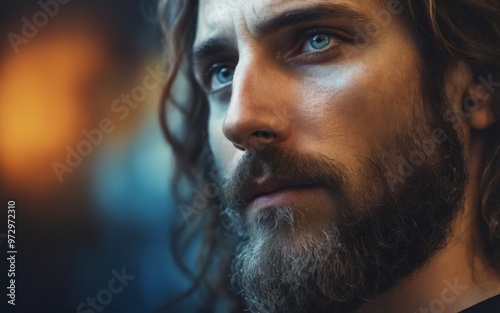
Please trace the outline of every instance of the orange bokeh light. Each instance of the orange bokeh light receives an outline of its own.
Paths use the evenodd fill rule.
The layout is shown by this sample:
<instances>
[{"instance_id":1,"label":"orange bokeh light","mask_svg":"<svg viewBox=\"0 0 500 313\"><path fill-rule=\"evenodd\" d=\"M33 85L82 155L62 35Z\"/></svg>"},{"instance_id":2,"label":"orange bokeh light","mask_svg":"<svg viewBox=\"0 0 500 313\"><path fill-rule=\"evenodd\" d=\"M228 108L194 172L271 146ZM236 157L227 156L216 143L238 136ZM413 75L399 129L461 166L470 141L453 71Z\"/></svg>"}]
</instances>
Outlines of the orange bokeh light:
<instances>
[{"instance_id":1,"label":"orange bokeh light","mask_svg":"<svg viewBox=\"0 0 500 313\"><path fill-rule=\"evenodd\" d=\"M89 104L85 94L86 86L102 69L105 58L105 52L97 37L86 31L75 32L55 28L49 33L34 39L25 45L21 46L18 54L11 53L5 55L0 67L0 164L4 179L13 184L42 191L58 182L51 166L51 162L64 158L66 146L73 144L80 138L82 130L92 119L94 105Z\"/></svg>"}]
</instances>

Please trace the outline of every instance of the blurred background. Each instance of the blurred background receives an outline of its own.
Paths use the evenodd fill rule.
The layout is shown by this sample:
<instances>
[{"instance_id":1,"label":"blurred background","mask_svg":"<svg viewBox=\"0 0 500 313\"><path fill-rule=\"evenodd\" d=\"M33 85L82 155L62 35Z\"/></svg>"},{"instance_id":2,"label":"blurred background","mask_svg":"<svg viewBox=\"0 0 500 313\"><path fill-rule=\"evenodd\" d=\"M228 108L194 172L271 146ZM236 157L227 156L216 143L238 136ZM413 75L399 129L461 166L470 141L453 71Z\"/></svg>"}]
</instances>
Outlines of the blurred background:
<instances>
[{"instance_id":1,"label":"blurred background","mask_svg":"<svg viewBox=\"0 0 500 313\"><path fill-rule=\"evenodd\" d=\"M123 1L113 0L26 0L16 1L0 0L0 229L1 265L0 269L1 295L0 312L150 312L187 288L188 284L175 268L169 252L168 228L179 214L169 195L169 179L174 165L167 145L160 130L158 112L162 81L162 35L156 19L156 1L142 0ZM7 305L7 217L8 201L16 201L16 306Z\"/></svg>"}]
</instances>

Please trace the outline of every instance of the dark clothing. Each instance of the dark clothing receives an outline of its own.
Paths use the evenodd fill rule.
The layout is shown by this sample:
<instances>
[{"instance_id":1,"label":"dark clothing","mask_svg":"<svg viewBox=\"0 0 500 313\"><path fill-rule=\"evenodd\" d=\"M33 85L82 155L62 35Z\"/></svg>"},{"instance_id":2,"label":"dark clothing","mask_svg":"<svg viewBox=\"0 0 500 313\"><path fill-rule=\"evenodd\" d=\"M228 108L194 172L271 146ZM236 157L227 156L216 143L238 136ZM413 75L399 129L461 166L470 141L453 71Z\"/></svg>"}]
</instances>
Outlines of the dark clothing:
<instances>
[{"instance_id":1,"label":"dark clothing","mask_svg":"<svg viewBox=\"0 0 500 313\"><path fill-rule=\"evenodd\" d=\"M467 309L460 312L461 313L500 313L500 295L498 295L494 297L486 300L475 305Z\"/></svg>"}]
</instances>

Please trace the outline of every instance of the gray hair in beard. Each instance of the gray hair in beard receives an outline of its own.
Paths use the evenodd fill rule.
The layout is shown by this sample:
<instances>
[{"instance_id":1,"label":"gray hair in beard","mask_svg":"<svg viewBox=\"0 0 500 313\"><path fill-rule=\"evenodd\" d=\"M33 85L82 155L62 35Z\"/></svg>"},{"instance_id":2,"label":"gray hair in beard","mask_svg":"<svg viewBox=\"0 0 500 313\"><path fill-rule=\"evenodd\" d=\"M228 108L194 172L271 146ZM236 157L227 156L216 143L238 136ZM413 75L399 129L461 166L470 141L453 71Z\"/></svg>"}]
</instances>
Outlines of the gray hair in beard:
<instances>
[{"instance_id":1,"label":"gray hair in beard","mask_svg":"<svg viewBox=\"0 0 500 313\"><path fill-rule=\"evenodd\" d=\"M232 282L237 291L242 293L251 312L353 312L366 302L375 299L424 265L436 251L443 247L449 234L452 220L460 208L466 177L465 167L458 141L451 140L437 148L437 160L420 166L400 187L396 192L391 192L382 175L387 168L383 157L374 152L366 166L362 191L349 190L344 181L349 173L331 160L320 157L273 147L245 159L226 181L222 199L229 228L240 238L233 264ZM239 197L250 179L265 171L278 176L298 177L305 180L327 184L335 190L339 200L338 215L335 221L327 223L319 231L298 233L297 225L301 223L302 215L292 207L280 207L259 211L249 220L242 208L246 205ZM398 149L412 149L401 144Z\"/></svg>"},{"instance_id":2,"label":"gray hair in beard","mask_svg":"<svg viewBox=\"0 0 500 313\"><path fill-rule=\"evenodd\" d=\"M279 207L271 210L266 210L258 214L257 218L250 231L250 237L255 239L250 243L241 244L233 264L234 269L233 284L242 289L247 303L252 312L306 312L310 310L318 312L319 307L315 309L311 300L311 295L327 295L339 303L346 300L343 296L325 289L329 284L322 284L320 280L331 281L330 273L343 271L345 273L350 272L356 276L358 270L354 268L348 269L344 268L347 264L341 261L348 252L340 243L338 232L336 228L316 234L303 234L298 241L291 240L286 234L294 235L296 226L294 209L289 207ZM332 255L338 256L332 259Z\"/></svg>"}]
</instances>

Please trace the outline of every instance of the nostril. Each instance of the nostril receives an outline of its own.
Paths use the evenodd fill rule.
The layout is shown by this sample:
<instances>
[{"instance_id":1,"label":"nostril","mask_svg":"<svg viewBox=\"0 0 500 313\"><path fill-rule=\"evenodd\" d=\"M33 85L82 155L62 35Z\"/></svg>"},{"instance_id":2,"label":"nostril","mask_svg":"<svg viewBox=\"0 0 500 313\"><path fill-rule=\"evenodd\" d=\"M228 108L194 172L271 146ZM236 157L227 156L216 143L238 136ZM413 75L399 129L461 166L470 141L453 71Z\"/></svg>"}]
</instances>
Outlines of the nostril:
<instances>
[{"instance_id":1,"label":"nostril","mask_svg":"<svg viewBox=\"0 0 500 313\"><path fill-rule=\"evenodd\" d=\"M246 151L246 148L242 145L238 145L240 144L233 143L233 146L237 149L241 151Z\"/></svg>"},{"instance_id":2,"label":"nostril","mask_svg":"<svg viewBox=\"0 0 500 313\"><path fill-rule=\"evenodd\" d=\"M261 144L268 144L274 141L274 140L276 136L274 132L265 130L259 130L261 131L257 131L252 134L254 136L258 139Z\"/></svg>"},{"instance_id":3,"label":"nostril","mask_svg":"<svg viewBox=\"0 0 500 313\"><path fill-rule=\"evenodd\" d=\"M251 152L255 150L261 150L267 146L274 143L277 137L275 133L271 131L263 130L253 132L250 136L249 136L245 142L239 144L233 143L236 148L243 151L249 151Z\"/></svg>"}]
</instances>

